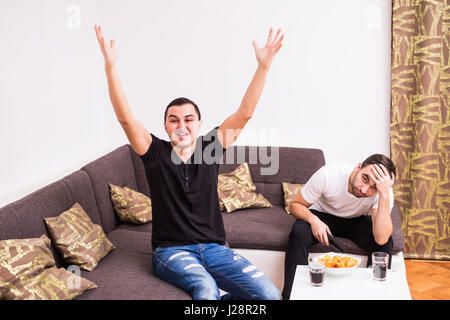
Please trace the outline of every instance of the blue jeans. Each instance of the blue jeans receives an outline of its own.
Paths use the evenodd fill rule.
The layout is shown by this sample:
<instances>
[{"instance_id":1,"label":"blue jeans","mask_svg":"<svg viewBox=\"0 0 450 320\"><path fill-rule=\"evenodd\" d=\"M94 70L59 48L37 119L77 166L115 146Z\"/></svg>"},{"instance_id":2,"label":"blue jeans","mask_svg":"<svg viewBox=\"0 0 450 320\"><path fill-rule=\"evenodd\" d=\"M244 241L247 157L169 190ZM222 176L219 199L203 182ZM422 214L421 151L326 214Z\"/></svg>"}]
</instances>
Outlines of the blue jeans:
<instances>
[{"instance_id":1,"label":"blue jeans","mask_svg":"<svg viewBox=\"0 0 450 320\"><path fill-rule=\"evenodd\" d=\"M152 264L154 272L158 277L188 292L194 300L220 300L219 288L229 293L222 299L238 299L245 300L249 299L276 300L280 299L280 292L267 277L246 259L226 246L214 243L202 243L193 245L166 247L159 247L154 250L152 256Z\"/></svg>"}]
</instances>

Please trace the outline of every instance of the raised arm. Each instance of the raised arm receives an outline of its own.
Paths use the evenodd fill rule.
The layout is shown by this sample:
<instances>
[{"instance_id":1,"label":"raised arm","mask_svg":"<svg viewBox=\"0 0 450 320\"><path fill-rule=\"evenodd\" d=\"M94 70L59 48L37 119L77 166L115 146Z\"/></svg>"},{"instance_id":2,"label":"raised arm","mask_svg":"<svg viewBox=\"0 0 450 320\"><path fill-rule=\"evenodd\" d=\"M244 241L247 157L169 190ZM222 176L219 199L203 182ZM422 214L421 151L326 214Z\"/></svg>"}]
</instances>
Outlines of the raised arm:
<instances>
[{"instance_id":1,"label":"raised arm","mask_svg":"<svg viewBox=\"0 0 450 320\"><path fill-rule=\"evenodd\" d=\"M390 205L391 189L394 183L395 178L393 174L390 175L387 169L382 164L378 165L370 165L370 171L368 174L372 180L376 183L377 192L379 197L378 208L374 208L371 213L373 233L375 241L380 245L384 245L389 239L392 233L393 228L391 216L391 207Z\"/></svg>"},{"instance_id":2,"label":"raised arm","mask_svg":"<svg viewBox=\"0 0 450 320\"><path fill-rule=\"evenodd\" d=\"M281 47L284 36L279 28L274 38L273 35L273 28L271 27L265 47L259 48L256 41L252 42L255 52L256 58L258 62L258 67L246 92L243 98L239 109L227 118L219 127L219 138L223 147L226 148L232 145L239 135L241 131L253 115L254 111L262 93L271 64L275 56Z\"/></svg>"},{"instance_id":3,"label":"raised arm","mask_svg":"<svg viewBox=\"0 0 450 320\"><path fill-rule=\"evenodd\" d=\"M143 155L148 149L152 141L151 136L141 122L134 118L118 76L116 65L117 56L115 48L115 40L110 40L110 43L104 39L100 25L94 27L99 44L105 60L105 70L107 78L110 99L114 109L115 114L127 137L132 147L138 155Z\"/></svg>"}]
</instances>

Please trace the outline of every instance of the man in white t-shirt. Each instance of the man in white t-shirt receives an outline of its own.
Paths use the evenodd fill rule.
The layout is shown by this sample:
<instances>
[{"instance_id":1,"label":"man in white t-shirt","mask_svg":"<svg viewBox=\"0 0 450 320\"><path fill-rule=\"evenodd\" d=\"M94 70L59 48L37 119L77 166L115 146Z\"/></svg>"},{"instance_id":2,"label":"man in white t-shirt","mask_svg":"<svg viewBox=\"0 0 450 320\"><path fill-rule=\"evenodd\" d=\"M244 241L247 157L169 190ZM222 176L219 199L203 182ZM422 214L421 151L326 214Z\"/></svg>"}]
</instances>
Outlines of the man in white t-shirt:
<instances>
[{"instance_id":1,"label":"man in white t-shirt","mask_svg":"<svg viewBox=\"0 0 450 320\"><path fill-rule=\"evenodd\" d=\"M390 158L380 154L374 154L356 166L347 164L326 165L319 169L308 181L290 205L290 212L297 220L294 224L289 235L289 240L285 258L285 280L283 292L283 299L289 299L296 268L297 265L307 265L309 247L318 242L329 245L327 233L333 236L348 238L368 252L368 265L371 265L371 253L378 251L386 252L390 255L389 264L390 268L393 244L391 235L392 229L391 211L394 201L392 187L396 173L396 168Z\"/></svg>"}]
</instances>

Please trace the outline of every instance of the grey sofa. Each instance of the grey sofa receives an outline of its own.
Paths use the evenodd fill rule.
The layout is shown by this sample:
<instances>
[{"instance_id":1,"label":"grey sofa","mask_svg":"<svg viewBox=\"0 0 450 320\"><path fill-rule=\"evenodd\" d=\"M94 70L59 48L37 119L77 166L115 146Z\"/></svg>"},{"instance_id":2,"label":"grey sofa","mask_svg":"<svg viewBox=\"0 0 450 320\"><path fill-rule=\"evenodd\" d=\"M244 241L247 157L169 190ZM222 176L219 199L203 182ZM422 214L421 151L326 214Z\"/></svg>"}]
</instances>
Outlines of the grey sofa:
<instances>
[{"instance_id":1,"label":"grey sofa","mask_svg":"<svg viewBox=\"0 0 450 320\"><path fill-rule=\"evenodd\" d=\"M136 225L120 222L113 208L109 192L109 183L134 189L147 195L151 195L142 162L130 145L123 145L110 153L86 165L79 170L19 200L0 208L0 240L39 237L43 234L48 235L43 218L56 216L68 209L76 202L80 203L94 223L101 225L116 249L108 254L92 272L82 271L81 275L97 284L98 288L86 292L76 298L92 300L101 299L169 299L174 300L191 299L186 292L159 279L152 273L151 258L151 240L152 224ZM249 151L260 152L260 147L235 147L226 150L234 155L233 164L221 164L220 173L232 171L242 160L249 162L252 177L258 192L262 194L273 204L273 208L256 208L240 210L230 213L223 213L228 245L233 248L285 251L288 235L295 219L284 211L282 182L305 183L313 173L325 164L323 152L317 149L295 148L281 147L276 150L279 154L279 171L274 175L261 175L261 169L269 166L249 157ZM403 251L404 241L400 228L401 220L399 211L395 206L392 213L394 225L394 252ZM365 254L363 250L347 239L342 239L348 253ZM51 249L58 267L68 267L61 255L52 245ZM331 251L331 249L319 244L310 248L314 252ZM238 155L245 154L245 158L238 161Z\"/></svg>"}]
</instances>

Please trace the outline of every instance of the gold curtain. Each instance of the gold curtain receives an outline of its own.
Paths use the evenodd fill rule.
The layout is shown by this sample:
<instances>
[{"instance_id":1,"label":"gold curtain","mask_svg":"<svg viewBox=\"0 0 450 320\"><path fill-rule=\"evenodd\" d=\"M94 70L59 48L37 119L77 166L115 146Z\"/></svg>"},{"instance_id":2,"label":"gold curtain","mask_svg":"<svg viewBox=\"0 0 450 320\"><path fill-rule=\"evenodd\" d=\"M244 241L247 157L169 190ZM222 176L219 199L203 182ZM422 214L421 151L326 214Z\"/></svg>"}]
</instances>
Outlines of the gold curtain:
<instances>
[{"instance_id":1,"label":"gold curtain","mask_svg":"<svg viewBox=\"0 0 450 320\"><path fill-rule=\"evenodd\" d=\"M450 259L450 129L450 57L450 0L392 0L392 7L391 114L391 156L398 169L398 174L394 189L396 203L403 215L402 230L405 237L405 247L404 254L406 258L437 259L446 260Z\"/></svg>"}]
</instances>

